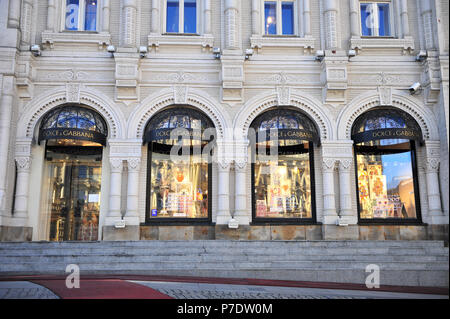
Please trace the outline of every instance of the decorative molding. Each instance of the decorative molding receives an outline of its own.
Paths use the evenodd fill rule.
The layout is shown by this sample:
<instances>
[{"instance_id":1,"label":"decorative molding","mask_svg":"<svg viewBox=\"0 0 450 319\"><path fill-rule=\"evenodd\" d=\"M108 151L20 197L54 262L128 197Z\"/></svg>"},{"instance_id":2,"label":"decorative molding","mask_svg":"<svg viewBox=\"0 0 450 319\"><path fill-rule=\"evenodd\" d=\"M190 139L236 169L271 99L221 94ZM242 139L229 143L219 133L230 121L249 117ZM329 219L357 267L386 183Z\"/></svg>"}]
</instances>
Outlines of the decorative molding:
<instances>
[{"instance_id":1,"label":"decorative molding","mask_svg":"<svg viewBox=\"0 0 450 319\"><path fill-rule=\"evenodd\" d=\"M440 159L438 158L427 158L426 163L426 164L425 168L427 173L437 173L439 169L440 163Z\"/></svg>"},{"instance_id":2,"label":"decorative molding","mask_svg":"<svg viewBox=\"0 0 450 319\"><path fill-rule=\"evenodd\" d=\"M352 159L339 159L339 170L342 171L346 171L350 170L351 166L353 162Z\"/></svg>"},{"instance_id":3,"label":"decorative molding","mask_svg":"<svg viewBox=\"0 0 450 319\"><path fill-rule=\"evenodd\" d=\"M68 102L75 103L79 103L80 101L80 90L81 84L79 83L67 83L66 86L66 101Z\"/></svg>"},{"instance_id":4,"label":"decorative molding","mask_svg":"<svg viewBox=\"0 0 450 319\"><path fill-rule=\"evenodd\" d=\"M159 50L160 46L174 46L187 47L185 46L200 47L203 52L210 52L214 45L214 37L210 35L204 35L200 36L194 35L190 36L184 35L148 35L148 46L150 51L154 50L157 51Z\"/></svg>"},{"instance_id":5,"label":"decorative molding","mask_svg":"<svg viewBox=\"0 0 450 319\"><path fill-rule=\"evenodd\" d=\"M324 158L322 161L322 169L325 171L333 171L336 167L336 162L338 162L334 159L328 158Z\"/></svg>"},{"instance_id":6,"label":"decorative molding","mask_svg":"<svg viewBox=\"0 0 450 319\"><path fill-rule=\"evenodd\" d=\"M108 33L67 32L57 32L59 33L44 31L41 36L43 44L52 49L54 48L55 44L65 44L80 45L93 44L97 45L99 50L104 48L111 44L111 35Z\"/></svg>"},{"instance_id":7,"label":"decorative molding","mask_svg":"<svg viewBox=\"0 0 450 319\"><path fill-rule=\"evenodd\" d=\"M408 37L400 39L390 38L380 38L376 37L370 38L352 37L350 41L350 45L351 49L365 50L366 49L399 49L404 52L412 53L415 49L414 38Z\"/></svg>"},{"instance_id":8,"label":"decorative molding","mask_svg":"<svg viewBox=\"0 0 450 319\"><path fill-rule=\"evenodd\" d=\"M290 92L290 88L286 86L278 86L276 89L277 91L278 105L290 105L291 103Z\"/></svg>"},{"instance_id":9,"label":"decorative molding","mask_svg":"<svg viewBox=\"0 0 450 319\"><path fill-rule=\"evenodd\" d=\"M135 171L139 171L140 167L141 159L139 158L131 158L127 159L128 170L131 171L131 170Z\"/></svg>"},{"instance_id":10,"label":"decorative molding","mask_svg":"<svg viewBox=\"0 0 450 319\"><path fill-rule=\"evenodd\" d=\"M310 37L293 37L259 36L254 35L250 39L250 44L251 48L256 49L260 52L264 47L273 48L279 48L300 49L304 49L304 54L311 53L315 47L315 39Z\"/></svg>"},{"instance_id":11,"label":"decorative molding","mask_svg":"<svg viewBox=\"0 0 450 319\"><path fill-rule=\"evenodd\" d=\"M390 87L382 86L380 87L378 87L378 89L380 104L384 106L392 106L392 90Z\"/></svg>"},{"instance_id":12,"label":"decorative molding","mask_svg":"<svg viewBox=\"0 0 450 319\"><path fill-rule=\"evenodd\" d=\"M23 172L29 171L29 170L31 166L31 157L29 156L27 157L16 157L15 159L18 171Z\"/></svg>"},{"instance_id":13,"label":"decorative molding","mask_svg":"<svg viewBox=\"0 0 450 319\"><path fill-rule=\"evenodd\" d=\"M110 158L110 166L111 172L116 173L121 173L123 169L123 159L119 158Z\"/></svg>"},{"instance_id":14,"label":"decorative molding","mask_svg":"<svg viewBox=\"0 0 450 319\"><path fill-rule=\"evenodd\" d=\"M186 104L187 102L188 91L188 87L184 85L175 85L173 86L174 98L174 104Z\"/></svg>"}]
</instances>

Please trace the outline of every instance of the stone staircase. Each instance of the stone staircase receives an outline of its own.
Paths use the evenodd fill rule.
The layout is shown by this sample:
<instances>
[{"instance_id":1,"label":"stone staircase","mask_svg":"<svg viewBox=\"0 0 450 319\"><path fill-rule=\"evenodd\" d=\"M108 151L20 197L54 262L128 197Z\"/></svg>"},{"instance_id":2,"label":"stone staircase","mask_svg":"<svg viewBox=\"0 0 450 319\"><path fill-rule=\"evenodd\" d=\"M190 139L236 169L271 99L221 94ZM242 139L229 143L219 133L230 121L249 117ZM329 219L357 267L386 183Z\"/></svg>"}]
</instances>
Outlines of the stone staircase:
<instances>
[{"instance_id":1,"label":"stone staircase","mask_svg":"<svg viewBox=\"0 0 450 319\"><path fill-rule=\"evenodd\" d=\"M64 275L67 264L78 264L81 274L124 274L190 276L267 279L364 284L369 273L365 271L368 264L379 265L381 285L448 287L449 269L448 247L441 241L233 241L212 240L208 241L151 241L119 242L48 242L0 243L0 276L17 275L47 274Z\"/></svg>"}]
</instances>

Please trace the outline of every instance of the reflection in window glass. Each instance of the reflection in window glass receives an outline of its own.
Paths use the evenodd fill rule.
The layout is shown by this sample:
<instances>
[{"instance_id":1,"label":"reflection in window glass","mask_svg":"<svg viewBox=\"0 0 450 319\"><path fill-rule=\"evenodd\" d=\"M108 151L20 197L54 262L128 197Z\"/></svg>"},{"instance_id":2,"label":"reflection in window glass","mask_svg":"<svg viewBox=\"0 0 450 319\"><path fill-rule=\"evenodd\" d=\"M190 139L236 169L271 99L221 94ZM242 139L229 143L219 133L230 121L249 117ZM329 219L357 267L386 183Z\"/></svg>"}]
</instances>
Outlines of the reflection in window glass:
<instances>
[{"instance_id":1,"label":"reflection in window glass","mask_svg":"<svg viewBox=\"0 0 450 319\"><path fill-rule=\"evenodd\" d=\"M385 3L383 4L378 4L379 33L378 35L381 36L388 36L390 35L389 14L389 4Z\"/></svg>"},{"instance_id":2,"label":"reflection in window glass","mask_svg":"<svg viewBox=\"0 0 450 319\"><path fill-rule=\"evenodd\" d=\"M311 180L310 171L310 161L309 152L300 154L278 155L278 162L268 161L261 161L259 156L257 156L254 168L255 186L255 216L258 218L312 218ZM309 150L309 143L305 143L304 147Z\"/></svg>"},{"instance_id":3,"label":"reflection in window glass","mask_svg":"<svg viewBox=\"0 0 450 319\"><path fill-rule=\"evenodd\" d=\"M150 213L150 219L173 218L208 218L208 162L200 160L201 155L190 155L190 163L175 163L170 160L170 154L163 154L152 151L151 158L151 174Z\"/></svg>"},{"instance_id":4,"label":"reflection in window glass","mask_svg":"<svg viewBox=\"0 0 450 319\"><path fill-rule=\"evenodd\" d=\"M374 5L365 3L361 4L361 21L362 35L365 36L373 36L374 34L373 29L374 31L374 24L373 11L373 6Z\"/></svg>"},{"instance_id":5,"label":"reflection in window glass","mask_svg":"<svg viewBox=\"0 0 450 319\"><path fill-rule=\"evenodd\" d=\"M87 0L86 2L85 15L85 30L88 31L95 31L96 29L96 25L97 21L96 17L97 9L97 0Z\"/></svg>"},{"instance_id":6,"label":"reflection in window glass","mask_svg":"<svg viewBox=\"0 0 450 319\"><path fill-rule=\"evenodd\" d=\"M184 0L184 33L196 33L196 0Z\"/></svg>"},{"instance_id":7,"label":"reflection in window glass","mask_svg":"<svg viewBox=\"0 0 450 319\"><path fill-rule=\"evenodd\" d=\"M282 5L282 34L285 35L290 35L294 34L294 25L293 27L294 21L294 13L293 2L283 2Z\"/></svg>"},{"instance_id":8,"label":"reflection in window glass","mask_svg":"<svg viewBox=\"0 0 450 319\"><path fill-rule=\"evenodd\" d=\"M276 25L276 2L270 2L266 1L264 4L265 14L265 34L273 34L273 35L277 34Z\"/></svg>"},{"instance_id":9,"label":"reflection in window glass","mask_svg":"<svg viewBox=\"0 0 450 319\"><path fill-rule=\"evenodd\" d=\"M175 33L179 32L179 1L177 0L168 0L167 3L166 31L170 33Z\"/></svg>"},{"instance_id":10,"label":"reflection in window glass","mask_svg":"<svg viewBox=\"0 0 450 319\"><path fill-rule=\"evenodd\" d=\"M68 30L74 31L78 30L79 10L79 0L66 0L66 10L65 29Z\"/></svg>"},{"instance_id":11,"label":"reflection in window glass","mask_svg":"<svg viewBox=\"0 0 450 319\"><path fill-rule=\"evenodd\" d=\"M396 144L388 142L391 140L381 140L369 142L359 144L356 148L357 152L357 168L360 211L360 217L364 219L383 218L381 219L398 218L416 218L416 208L412 161L412 154L410 142L406 140L395 140Z\"/></svg>"}]
</instances>

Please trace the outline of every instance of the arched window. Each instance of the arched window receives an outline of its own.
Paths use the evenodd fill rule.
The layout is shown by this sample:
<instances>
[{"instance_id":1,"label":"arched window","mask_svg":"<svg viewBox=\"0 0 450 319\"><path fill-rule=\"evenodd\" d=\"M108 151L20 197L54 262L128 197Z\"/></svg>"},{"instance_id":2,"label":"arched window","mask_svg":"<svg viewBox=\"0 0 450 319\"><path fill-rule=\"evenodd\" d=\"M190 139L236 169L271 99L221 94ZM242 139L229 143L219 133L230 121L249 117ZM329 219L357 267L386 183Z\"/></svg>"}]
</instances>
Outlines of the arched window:
<instances>
[{"instance_id":1,"label":"arched window","mask_svg":"<svg viewBox=\"0 0 450 319\"><path fill-rule=\"evenodd\" d=\"M313 153L314 143L319 144L319 135L316 127L308 116L294 109L286 108L276 108L263 113L252 122L249 137L254 146L252 152L252 182L253 222L267 222L310 223L315 222L314 158Z\"/></svg>"},{"instance_id":2,"label":"arched window","mask_svg":"<svg viewBox=\"0 0 450 319\"><path fill-rule=\"evenodd\" d=\"M107 137L107 126L105 120L96 111L80 105L64 105L49 111L42 119L39 131L39 141L45 141L45 155L46 163L44 173L45 178L42 186L46 197L44 201L47 212L41 216L49 226L45 228L50 241L87 241L98 240L98 225L100 209L102 162L102 153Z\"/></svg>"},{"instance_id":3,"label":"arched window","mask_svg":"<svg viewBox=\"0 0 450 319\"><path fill-rule=\"evenodd\" d=\"M355 144L355 151L357 170L358 208L360 221L375 222L397 221L408 222L415 222L420 221L420 211L417 175L416 152L416 144L422 142L422 133L419 126L412 116L400 110L389 108L377 108L363 114L356 119L352 129L352 138Z\"/></svg>"},{"instance_id":4,"label":"arched window","mask_svg":"<svg viewBox=\"0 0 450 319\"><path fill-rule=\"evenodd\" d=\"M187 106L170 108L160 112L149 121L144 134L144 143L148 143L148 170L146 217L147 222L154 223L166 222L189 223L193 221L209 223L211 219L211 172L210 153L215 134L214 126L211 120L201 112ZM183 155L183 160L179 160L178 155Z\"/></svg>"}]
</instances>

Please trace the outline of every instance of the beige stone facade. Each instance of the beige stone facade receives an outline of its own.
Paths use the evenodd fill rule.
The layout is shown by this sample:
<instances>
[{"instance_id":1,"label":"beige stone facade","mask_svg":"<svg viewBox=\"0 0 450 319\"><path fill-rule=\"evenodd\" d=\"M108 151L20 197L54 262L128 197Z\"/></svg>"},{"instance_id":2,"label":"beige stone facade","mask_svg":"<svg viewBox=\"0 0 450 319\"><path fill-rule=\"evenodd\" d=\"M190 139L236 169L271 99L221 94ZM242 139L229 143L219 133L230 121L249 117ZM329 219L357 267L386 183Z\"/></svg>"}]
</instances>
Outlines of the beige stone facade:
<instances>
[{"instance_id":1,"label":"beige stone facade","mask_svg":"<svg viewBox=\"0 0 450 319\"><path fill-rule=\"evenodd\" d=\"M108 240L220 239L259 240L305 240L340 239L415 240L448 238L449 206L448 167L449 163L448 2L444 0L389 0L391 37L363 37L361 31L360 0L294 0L293 36L265 35L263 0L197 0L196 34L173 34L166 32L167 0L98 0L95 31L67 31L64 26L65 0L0 0L0 240L48 240L48 217L45 212L45 147L37 142L41 120L48 111L68 103L82 105L100 113L108 125L107 145L103 148L99 229L99 239ZM208 116L216 128L218 161L212 164L211 191L211 221L209 225L149 225L146 221L147 171L147 145L143 143L144 130L149 120L159 112L173 105L188 105ZM247 136L252 121L265 111L278 106L288 106L308 114L318 128L321 142L314 150L314 181L316 213L314 225L258 224L252 220L252 186L250 158ZM417 176L419 189L421 222L416 225L370 225L358 223L358 211L353 142L351 138L352 125L358 116L381 105L409 113L420 126L424 141L417 149ZM415 94L411 94L410 87L415 83L422 84ZM122 215L126 228L116 227ZM230 228L232 218L239 228Z\"/></svg>"}]
</instances>

